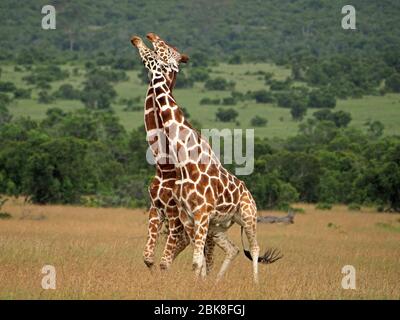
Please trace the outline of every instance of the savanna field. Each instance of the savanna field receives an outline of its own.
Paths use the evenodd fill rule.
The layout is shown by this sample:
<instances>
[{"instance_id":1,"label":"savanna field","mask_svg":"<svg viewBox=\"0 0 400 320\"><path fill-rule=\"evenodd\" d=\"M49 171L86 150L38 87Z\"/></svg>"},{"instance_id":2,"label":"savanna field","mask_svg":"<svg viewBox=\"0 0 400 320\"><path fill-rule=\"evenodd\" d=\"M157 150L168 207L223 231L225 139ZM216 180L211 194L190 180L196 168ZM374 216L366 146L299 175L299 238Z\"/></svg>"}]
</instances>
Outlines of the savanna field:
<instances>
[{"instance_id":1,"label":"savanna field","mask_svg":"<svg viewBox=\"0 0 400 320\"><path fill-rule=\"evenodd\" d=\"M142 250L146 240L147 216L144 210L89 208L69 206L42 206L26 204L18 200L9 200L2 210L11 213L12 219L0 220L0 299L316 299L400 299L400 215L379 213L367 208L357 211L350 211L346 206L335 206L330 210L316 210L313 205L298 204L305 212L295 215L295 223L291 225L258 224L258 237L261 251L271 247L279 248L285 257L274 264L266 266L260 265L260 284L257 288L252 284L251 263L241 253L232 264L223 281L215 285L216 272L222 262L223 254L220 249L215 249L216 259L213 273L204 281L194 281L191 265L192 250L188 247L177 259L169 272L163 274L157 270L150 272L142 261ZM42 290L41 285L41 269L46 263L56 267L57 277L56 290ZM341 285L342 277L341 270L344 265L353 265L356 270L356 290L344 290ZM240 247L240 228L234 225L229 232L230 238ZM260 215L282 215L282 212L260 211ZM161 238L158 248L158 258L165 239Z\"/></svg>"}]
</instances>

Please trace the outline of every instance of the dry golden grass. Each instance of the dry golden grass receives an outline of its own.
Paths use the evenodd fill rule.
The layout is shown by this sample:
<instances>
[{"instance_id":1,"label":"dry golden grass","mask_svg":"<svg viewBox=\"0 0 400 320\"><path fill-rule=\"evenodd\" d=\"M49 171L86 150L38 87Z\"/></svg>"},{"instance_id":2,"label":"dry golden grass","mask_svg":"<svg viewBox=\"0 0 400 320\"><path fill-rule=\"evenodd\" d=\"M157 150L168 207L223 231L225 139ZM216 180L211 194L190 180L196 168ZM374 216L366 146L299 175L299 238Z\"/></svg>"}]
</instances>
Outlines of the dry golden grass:
<instances>
[{"instance_id":1,"label":"dry golden grass","mask_svg":"<svg viewBox=\"0 0 400 320\"><path fill-rule=\"evenodd\" d=\"M285 257L276 263L268 266L260 265L260 286L252 285L251 264L242 253L233 263L224 280L216 286L214 282L217 269L205 281L194 282L191 266L191 248L186 249L178 258L169 272L163 273L156 271L151 274L142 261L142 252L146 236L146 213L142 210L82 208L67 206L33 206L10 201L3 209L13 215L12 220L0 220L0 299L368 299L400 299L400 215L380 214L365 210L357 213L348 211L344 206L336 206L330 211L316 211L313 206L301 205L307 213L296 215L294 225L258 225L258 237L262 252L267 247L276 247L281 249ZM57 290L43 290L41 286L41 268L47 264L54 265L57 272ZM345 290L341 288L342 267L349 264L356 268L356 290ZM232 239L240 245L240 229L235 225L229 232ZM221 249L216 249L216 269L220 266L223 257ZM162 241L159 246L158 258L163 245ZM282 214L277 212L267 212L276 215Z\"/></svg>"}]
</instances>

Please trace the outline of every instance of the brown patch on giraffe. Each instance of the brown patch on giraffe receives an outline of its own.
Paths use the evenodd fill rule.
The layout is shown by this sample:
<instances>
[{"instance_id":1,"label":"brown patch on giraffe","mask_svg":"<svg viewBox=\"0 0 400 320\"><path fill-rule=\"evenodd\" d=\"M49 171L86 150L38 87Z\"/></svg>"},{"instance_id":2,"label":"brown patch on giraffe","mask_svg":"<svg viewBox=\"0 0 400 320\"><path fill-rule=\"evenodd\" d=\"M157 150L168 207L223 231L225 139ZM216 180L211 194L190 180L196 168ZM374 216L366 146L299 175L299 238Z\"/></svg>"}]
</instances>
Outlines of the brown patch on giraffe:
<instances>
[{"instance_id":1,"label":"brown patch on giraffe","mask_svg":"<svg viewBox=\"0 0 400 320\"><path fill-rule=\"evenodd\" d=\"M189 176L192 177L193 174L199 174L198 169L196 164L192 163L187 163L186 168L187 171Z\"/></svg>"},{"instance_id":2,"label":"brown patch on giraffe","mask_svg":"<svg viewBox=\"0 0 400 320\"><path fill-rule=\"evenodd\" d=\"M165 204L169 202L170 197L170 193L163 191L160 193L160 197L159 197L164 204L165 202Z\"/></svg>"},{"instance_id":3,"label":"brown patch on giraffe","mask_svg":"<svg viewBox=\"0 0 400 320\"><path fill-rule=\"evenodd\" d=\"M161 111L161 116L163 123L165 123L169 121L170 120L172 120L173 116L172 118L172 113L171 111L167 109L168 110Z\"/></svg>"},{"instance_id":4,"label":"brown patch on giraffe","mask_svg":"<svg viewBox=\"0 0 400 320\"><path fill-rule=\"evenodd\" d=\"M217 165L211 164L208 170L207 169L207 173L210 177L214 177L218 176L218 170L216 166Z\"/></svg>"},{"instance_id":5,"label":"brown patch on giraffe","mask_svg":"<svg viewBox=\"0 0 400 320\"><path fill-rule=\"evenodd\" d=\"M214 197L210 186L209 185L206 189L205 194L206 202L210 204L214 202Z\"/></svg>"},{"instance_id":6,"label":"brown patch on giraffe","mask_svg":"<svg viewBox=\"0 0 400 320\"><path fill-rule=\"evenodd\" d=\"M232 202L232 197L228 189L225 189L224 194L223 192L224 196L225 202L230 203Z\"/></svg>"},{"instance_id":7,"label":"brown patch on giraffe","mask_svg":"<svg viewBox=\"0 0 400 320\"><path fill-rule=\"evenodd\" d=\"M203 173L202 175L201 173L201 179L200 177L199 185L207 185L209 184L209 180L210 180L208 176L209 175L207 175Z\"/></svg>"},{"instance_id":8,"label":"brown patch on giraffe","mask_svg":"<svg viewBox=\"0 0 400 320\"><path fill-rule=\"evenodd\" d=\"M239 192L237 189L232 193L233 201L235 203L237 203L239 199Z\"/></svg>"},{"instance_id":9,"label":"brown patch on giraffe","mask_svg":"<svg viewBox=\"0 0 400 320\"><path fill-rule=\"evenodd\" d=\"M221 174L221 177L220 177L223 184L226 185L228 183L228 179L226 175L225 174Z\"/></svg>"},{"instance_id":10,"label":"brown patch on giraffe","mask_svg":"<svg viewBox=\"0 0 400 320\"><path fill-rule=\"evenodd\" d=\"M175 100L170 97L172 96L168 96L168 102L171 107L175 106L176 104Z\"/></svg>"},{"instance_id":11,"label":"brown patch on giraffe","mask_svg":"<svg viewBox=\"0 0 400 320\"><path fill-rule=\"evenodd\" d=\"M175 181L173 180L168 180L166 181L165 181L162 183L162 187L172 188L175 184Z\"/></svg>"},{"instance_id":12,"label":"brown patch on giraffe","mask_svg":"<svg viewBox=\"0 0 400 320\"><path fill-rule=\"evenodd\" d=\"M179 109L177 109L175 110L174 111L175 120L179 123L183 123L182 122L183 117L182 114ZM170 105L172 106L171 102Z\"/></svg>"}]
</instances>

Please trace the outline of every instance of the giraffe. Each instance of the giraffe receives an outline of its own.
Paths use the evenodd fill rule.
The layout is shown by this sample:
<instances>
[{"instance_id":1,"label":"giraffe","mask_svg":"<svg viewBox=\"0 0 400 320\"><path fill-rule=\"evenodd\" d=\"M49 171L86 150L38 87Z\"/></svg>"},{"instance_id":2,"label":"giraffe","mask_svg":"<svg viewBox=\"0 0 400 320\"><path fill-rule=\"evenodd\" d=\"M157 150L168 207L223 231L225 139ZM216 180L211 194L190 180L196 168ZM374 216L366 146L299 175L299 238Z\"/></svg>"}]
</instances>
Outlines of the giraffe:
<instances>
[{"instance_id":1,"label":"giraffe","mask_svg":"<svg viewBox=\"0 0 400 320\"><path fill-rule=\"evenodd\" d=\"M169 65L173 71L173 77L166 73L167 85L170 87L171 93L176 81L176 73L179 72L179 63L182 62L186 63L190 59L185 55L181 55L178 51L178 49L168 44L157 35L154 33L148 33L147 37L151 42L155 52L159 57L163 61ZM215 244L213 237L211 235L206 241L205 249L204 249L206 258L203 262L202 275L204 277L210 272L213 266L213 255ZM171 264L173 259L190 243L190 239L185 234L180 236L179 240L176 243L175 253L171 256L171 254L164 254L161 266L166 269ZM158 125L157 129L161 137L166 144L164 155L164 159L170 160L168 154L169 146L165 136L162 131L161 120L156 112L156 106L153 106L153 110L147 112L152 114L151 118L155 118L155 120ZM172 197L172 192L171 185L173 185L173 180L177 178L173 174L173 170L169 170L170 166L168 169L168 183L170 184L165 187L169 190L164 191L165 198ZM173 214L172 224L179 225L180 221L176 221L175 217L179 217L176 206L170 205L170 210ZM162 183L158 183L154 187L159 194ZM150 94L155 105L153 92L148 93L148 97ZM152 239L156 238L157 234L153 234ZM186 125L191 126L189 122L185 121ZM164 146L158 146L159 150ZM149 233L151 232L149 223ZM160 206L160 202L158 202L158 207ZM150 242L155 243L155 241Z\"/></svg>"},{"instance_id":2,"label":"giraffe","mask_svg":"<svg viewBox=\"0 0 400 320\"><path fill-rule=\"evenodd\" d=\"M173 260L190 242L179 221L178 212L175 202L172 198L172 188L175 182L175 168L169 159L166 141L166 139L162 132L161 123L157 116L152 86L149 82L144 107L144 118L145 128L149 145L156 163L156 174L149 186L150 206L149 212L147 241L143 253L144 262L150 269L154 264L154 255L155 247L163 221L166 222L168 227L168 236L160 264L160 269L167 269ZM168 85L171 91L172 91L176 81L176 75L178 68L180 62L186 63L189 59L186 55L182 55L175 50L176 58L176 62L173 70L166 75ZM167 62L168 57L164 55L163 59Z\"/></svg>"},{"instance_id":3,"label":"giraffe","mask_svg":"<svg viewBox=\"0 0 400 320\"><path fill-rule=\"evenodd\" d=\"M150 268L154 265L154 251L157 240L163 221L167 223L168 236L160 264L161 269L168 269L174 258L191 242L184 231L180 221L177 207L172 196L172 188L175 182L176 176L174 167L171 163L168 153L168 143L166 138L162 131L161 122L156 112L153 91L150 82L147 92L145 103L145 127L150 148L156 161L156 174L149 186L149 193L151 201L151 206L149 210L148 237L143 254L145 264ZM167 63L171 64L172 70L166 75L168 87L172 90L176 82L176 77L181 62L186 63L189 59L187 55L181 54L176 49L167 44L159 38L162 42L162 45L156 47L156 52L160 59ZM212 256L213 241L210 239L206 248L207 256L211 262ZM205 266L202 270L202 276L207 275ZM207 269L210 271L212 265L210 262Z\"/></svg>"},{"instance_id":4,"label":"giraffe","mask_svg":"<svg viewBox=\"0 0 400 320\"><path fill-rule=\"evenodd\" d=\"M239 252L237 246L227 238L226 232L236 221L242 228L242 236L244 231L250 244L250 252L245 251L246 256L253 261L253 280L258 283L258 262L271 263L281 258L275 251L270 251L260 258L256 235L257 211L255 202L243 182L231 174L224 168L206 140L186 122L183 114L172 95L168 87L165 75L172 68L156 56L143 42L139 37L132 37L132 43L138 50L145 67L151 71L154 96L163 128L164 133L168 139L170 149L176 168L177 179L173 188L173 197L178 206L179 217L194 244L193 267L197 276L200 272L204 259L204 250L208 235L212 236L215 243L225 251L225 259L218 274L217 280L221 278L231 262Z\"/></svg>"}]
</instances>

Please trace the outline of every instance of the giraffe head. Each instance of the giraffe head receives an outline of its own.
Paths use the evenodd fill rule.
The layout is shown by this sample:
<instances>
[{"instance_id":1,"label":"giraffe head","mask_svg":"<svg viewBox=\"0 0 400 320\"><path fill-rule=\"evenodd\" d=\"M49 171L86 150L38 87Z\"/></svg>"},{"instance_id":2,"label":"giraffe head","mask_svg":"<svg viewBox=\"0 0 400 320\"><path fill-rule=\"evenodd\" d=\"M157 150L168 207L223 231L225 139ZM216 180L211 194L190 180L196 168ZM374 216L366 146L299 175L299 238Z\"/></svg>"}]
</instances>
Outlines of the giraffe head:
<instances>
[{"instance_id":1,"label":"giraffe head","mask_svg":"<svg viewBox=\"0 0 400 320\"><path fill-rule=\"evenodd\" d=\"M140 56L144 65L150 72L155 73L160 73L168 74L173 72L173 69L165 62L152 50L147 47L144 43L141 38L137 36L133 36L131 39L131 44L137 48Z\"/></svg>"},{"instance_id":2,"label":"giraffe head","mask_svg":"<svg viewBox=\"0 0 400 320\"><path fill-rule=\"evenodd\" d=\"M179 52L177 48L172 46L168 44L157 35L154 33L148 33L146 37L150 40L157 55L173 69L174 71L179 72L179 63L186 63L190 60L188 56Z\"/></svg>"}]
</instances>

